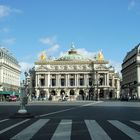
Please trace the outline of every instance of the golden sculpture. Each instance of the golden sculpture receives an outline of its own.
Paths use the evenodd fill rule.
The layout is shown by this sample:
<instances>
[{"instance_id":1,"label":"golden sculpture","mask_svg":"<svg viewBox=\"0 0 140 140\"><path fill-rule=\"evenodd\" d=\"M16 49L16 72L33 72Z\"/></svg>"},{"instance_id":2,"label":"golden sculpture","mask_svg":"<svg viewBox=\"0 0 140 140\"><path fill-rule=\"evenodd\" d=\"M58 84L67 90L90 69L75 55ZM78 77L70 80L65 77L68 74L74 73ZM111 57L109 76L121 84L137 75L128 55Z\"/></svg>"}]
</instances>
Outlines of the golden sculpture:
<instances>
[{"instance_id":1,"label":"golden sculpture","mask_svg":"<svg viewBox=\"0 0 140 140\"><path fill-rule=\"evenodd\" d=\"M46 61L46 56L45 52L42 52L40 56L40 60L42 61Z\"/></svg>"},{"instance_id":2,"label":"golden sculpture","mask_svg":"<svg viewBox=\"0 0 140 140\"><path fill-rule=\"evenodd\" d=\"M104 59L104 57L102 52L101 50L98 54L97 60L99 61L103 61Z\"/></svg>"}]
</instances>

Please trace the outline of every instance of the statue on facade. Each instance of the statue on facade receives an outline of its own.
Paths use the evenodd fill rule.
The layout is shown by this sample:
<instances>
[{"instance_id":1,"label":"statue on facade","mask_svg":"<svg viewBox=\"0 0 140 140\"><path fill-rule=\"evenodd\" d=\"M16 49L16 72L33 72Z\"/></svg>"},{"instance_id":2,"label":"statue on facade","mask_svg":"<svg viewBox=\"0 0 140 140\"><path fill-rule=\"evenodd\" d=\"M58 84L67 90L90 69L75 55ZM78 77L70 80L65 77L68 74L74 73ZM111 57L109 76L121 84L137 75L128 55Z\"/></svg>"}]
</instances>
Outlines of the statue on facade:
<instances>
[{"instance_id":1,"label":"statue on facade","mask_svg":"<svg viewBox=\"0 0 140 140\"><path fill-rule=\"evenodd\" d=\"M103 61L104 60L104 56L101 50L98 54L97 59L99 61Z\"/></svg>"},{"instance_id":2,"label":"statue on facade","mask_svg":"<svg viewBox=\"0 0 140 140\"><path fill-rule=\"evenodd\" d=\"M46 55L45 51L41 53L40 56L40 61L46 61Z\"/></svg>"}]
</instances>

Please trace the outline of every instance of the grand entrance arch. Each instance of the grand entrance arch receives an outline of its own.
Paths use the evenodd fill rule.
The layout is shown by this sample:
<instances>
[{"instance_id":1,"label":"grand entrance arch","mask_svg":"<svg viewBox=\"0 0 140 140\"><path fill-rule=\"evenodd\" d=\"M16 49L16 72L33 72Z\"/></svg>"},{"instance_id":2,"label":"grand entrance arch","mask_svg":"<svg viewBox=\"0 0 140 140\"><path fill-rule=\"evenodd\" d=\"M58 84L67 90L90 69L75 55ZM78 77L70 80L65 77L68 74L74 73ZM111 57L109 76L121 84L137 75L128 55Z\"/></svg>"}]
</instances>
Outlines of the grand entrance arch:
<instances>
[{"instance_id":1,"label":"grand entrance arch","mask_svg":"<svg viewBox=\"0 0 140 140\"><path fill-rule=\"evenodd\" d=\"M65 99L65 91L62 89L60 92L61 98L63 102Z\"/></svg>"},{"instance_id":2,"label":"grand entrance arch","mask_svg":"<svg viewBox=\"0 0 140 140\"><path fill-rule=\"evenodd\" d=\"M72 88L70 91L70 95L75 95L75 92Z\"/></svg>"},{"instance_id":3,"label":"grand entrance arch","mask_svg":"<svg viewBox=\"0 0 140 140\"><path fill-rule=\"evenodd\" d=\"M104 98L104 89L100 89L99 96L100 98Z\"/></svg>"},{"instance_id":4,"label":"grand entrance arch","mask_svg":"<svg viewBox=\"0 0 140 140\"><path fill-rule=\"evenodd\" d=\"M40 90L39 99L40 100L45 100L46 95L46 91L44 90Z\"/></svg>"},{"instance_id":5,"label":"grand entrance arch","mask_svg":"<svg viewBox=\"0 0 140 140\"><path fill-rule=\"evenodd\" d=\"M79 93L79 94L82 98L82 100L85 100L85 95L84 90L80 90Z\"/></svg>"},{"instance_id":6,"label":"grand entrance arch","mask_svg":"<svg viewBox=\"0 0 140 140\"><path fill-rule=\"evenodd\" d=\"M52 96L55 96L56 94L55 90L52 90L51 93Z\"/></svg>"},{"instance_id":7,"label":"grand entrance arch","mask_svg":"<svg viewBox=\"0 0 140 140\"><path fill-rule=\"evenodd\" d=\"M89 94L88 97L89 95L88 99L90 100L93 100L94 94L94 89L92 88L90 89L89 90Z\"/></svg>"},{"instance_id":8,"label":"grand entrance arch","mask_svg":"<svg viewBox=\"0 0 140 140\"><path fill-rule=\"evenodd\" d=\"M54 98L56 94L55 90L52 90L50 91L49 100L54 100Z\"/></svg>"}]
</instances>

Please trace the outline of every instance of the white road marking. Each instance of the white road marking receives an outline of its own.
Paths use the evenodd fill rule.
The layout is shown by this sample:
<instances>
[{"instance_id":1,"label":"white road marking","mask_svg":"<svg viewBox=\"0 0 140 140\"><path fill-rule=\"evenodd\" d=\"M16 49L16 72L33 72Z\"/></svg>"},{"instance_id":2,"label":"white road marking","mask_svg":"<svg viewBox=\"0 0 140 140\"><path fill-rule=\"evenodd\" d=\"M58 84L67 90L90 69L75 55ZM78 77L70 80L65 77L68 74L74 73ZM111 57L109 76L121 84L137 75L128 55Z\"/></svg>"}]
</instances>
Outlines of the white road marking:
<instances>
[{"instance_id":1,"label":"white road marking","mask_svg":"<svg viewBox=\"0 0 140 140\"><path fill-rule=\"evenodd\" d=\"M83 105L81 107L94 105L95 104L102 103L104 101L97 101L95 102Z\"/></svg>"},{"instance_id":2,"label":"white road marking","mask_svg":"<svg viewBox=\"0 0 140 140\"><path fill-rule=\"evenodd\" d=\"M113 125L124 133L128 136L134 140L140 140L140 132L139 132L136 130L132 128L131 128L128 126L124 124L119 121L115 120L108 120L108 122L109 122Z\"/></svg>"},{"instance_id":3,"label":"white road marking","mask_svg":"<svg viewBox=\"0 0 140 140\"><path fill-rule=\"evenodd\" d=\"M50 113L37 116L38 117L42 117L55 114L67 111L72 110L77 108L78 107L74 107L72 108L66 109L58 111L52 112Z\"/></svg>"},{"instance_id":4,"label":"white road marking","mask_svg":"<svg viewBox=\"0 0 140 140\"><path fill-rule=\"evenodd\" d=\"M10 119L3 119L5 120L0 120L0 123L6 121Z\"/></svg>"},{"instance_id":5,"label":"white road marking","mask_svg":"<svg viewBox=\"0 0 140 140\"><path fill-rule=\"evenodd\" d=\"M107 134L95 120L85 120L86 125L90 134L92 140L111 140L111 139Z\"/></svg>"},{"instance_id":6,"label":"white road marking","mask_svg":"<svg viewBox=\"0 0 140 140\"><path fill-rule=\"evenodd\" d=\"M72 110L83 107L88 106L99 103L104 102L102 101L99 101L95 102L83 105L76 107L74 107L67 109L62 110L49 113L36 116L36 118L41 117L43 117L51 115L60 113Z\"/></svg>"},{"instance_id":7,"label":"white road marking","mask_svg":"<svg viewBox=\"0 0 140 140\"><path fill-rule=\"evenodd\" d=\"M49 120L50 119L41 119L37 121L28 127L23 130L19 133L10 139L13 140L30 140L34 135L34 134L38 132L40 128L44 126Z\"/></svg>"},{"instance_id":8,"label":"white road marking","mask_svg":"<svg viewBox=\"0 0 140 140\"><path fill-rule=\"evenodd\" d=\"M130 121L138 125L140 125L140 121Z\"/></svg>"},{"instance_id":9,"label":"white road marking","mask_svg":"<svg viewBox=\"0 0 140 140\"><path fill-rule=\"evenodd\" d=\"M52 138L50 139L53 140L70 140L71 138L71 133L72 121L70 120L62 120L58 126Z\"/></svg>"},{"instance_id":10,"label":"white road marking","mask_svg":"<svg viewBox=\"0 0 140 140\"><path fill-rule=\"evenodd\" d=\"M1 134L17 126L31 119L27 119L23 121L22 121L11 126L4 129L0 131L0 135Z\"/></svg>"}]
</instances>

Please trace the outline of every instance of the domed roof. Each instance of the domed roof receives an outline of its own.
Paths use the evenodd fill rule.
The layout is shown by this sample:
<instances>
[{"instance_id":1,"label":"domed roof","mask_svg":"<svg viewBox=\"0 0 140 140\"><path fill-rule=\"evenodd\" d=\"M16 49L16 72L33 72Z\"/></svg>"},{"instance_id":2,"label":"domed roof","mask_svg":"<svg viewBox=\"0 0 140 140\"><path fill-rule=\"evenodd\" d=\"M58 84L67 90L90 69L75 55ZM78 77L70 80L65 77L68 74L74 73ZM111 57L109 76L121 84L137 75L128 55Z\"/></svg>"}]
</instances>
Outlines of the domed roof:
<instances>
[{"instance_id":1,"label":"domed roof","mask_svg":"<svg viewBox=\"0 0 140 140\"><path fill-rule=\"evenodd\" d=\"M65 54L61 57L56 60L60 61L89 61L89 59L77 53L77 52L74 45L72 43L71 49Z\"/></svg>"}]
</instances>

